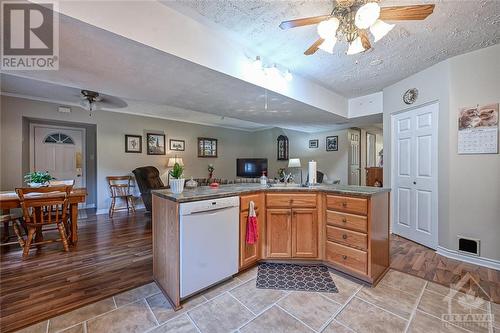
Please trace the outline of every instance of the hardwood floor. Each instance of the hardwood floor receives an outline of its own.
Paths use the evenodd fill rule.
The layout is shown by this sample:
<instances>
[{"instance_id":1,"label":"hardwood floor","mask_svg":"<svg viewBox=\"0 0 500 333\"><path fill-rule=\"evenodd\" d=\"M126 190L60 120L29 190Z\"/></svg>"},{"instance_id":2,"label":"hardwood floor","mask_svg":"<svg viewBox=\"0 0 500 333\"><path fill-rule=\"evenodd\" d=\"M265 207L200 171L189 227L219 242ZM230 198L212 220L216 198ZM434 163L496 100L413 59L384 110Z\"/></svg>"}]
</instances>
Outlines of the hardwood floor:
<instances>
[{"instance_id":1,"label":"hardwood floor","mask_svg":"<svg viewBox=\"0 0 500 333\"><path fill-rule=\"evenodd\" d=\"M79 224L79 244L68 253L63 252L60 244L55 243L30 252L30 258L21 260L21 251L18 246L1 248L2 254L0 265L0 332L9 332L55 316L147 283L152 281L152 259L151 218L144 216L144 211L138 211L135 216L121 213L110 219L105 215L96 216L91 214ZM429 249L394 235L391 239L391 266L395 269L447 286L469 273L477 280L482 288L491 295L493 301L500 304L500 272L442 257Z\"/></svg>"},{"instance_id":2,"label":"hardwood floor","mask_svg":"<svg viewBox=\"0 0 500 333\"><path fill-rule=\"evenodd\" d=\"M452 285L459 282L468 272L475 282L466 277L467 283L459 289L465 292L471 288L475 295L492 301L496 303L500 303L500 271L479 266L448 258L438 255L435 251L396 235L391 235L391 266L392 268L454 289Z\"/></svg>"},{"instance_id":3,"label":"hardwood floor","mask_svg":"<svg viewBox=\"0 0 500 333\"><path fill-rule=\"evenodd\" d=\"M9 248L3 247L0 268L0 332L12 331L47 318L54 316L152 281L151 219L139 211L135 216L129 216L125 213L116 214L112 221L105 215L90 214L79 226L79 243L67 253L63 252L60 244L56 243L36 249L32 249L28 259L22 260L20 247L16 246Z\"/></svg>"}]
</instances>

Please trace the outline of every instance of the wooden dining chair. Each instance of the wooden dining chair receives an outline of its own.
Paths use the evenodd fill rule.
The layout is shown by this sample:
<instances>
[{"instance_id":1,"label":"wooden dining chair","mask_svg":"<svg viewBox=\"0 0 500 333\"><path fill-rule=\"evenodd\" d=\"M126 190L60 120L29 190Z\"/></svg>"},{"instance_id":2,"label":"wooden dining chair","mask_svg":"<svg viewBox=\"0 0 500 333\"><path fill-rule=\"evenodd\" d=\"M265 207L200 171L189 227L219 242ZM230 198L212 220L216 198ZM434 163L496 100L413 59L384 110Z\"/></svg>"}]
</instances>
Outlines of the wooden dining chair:
<instances>
[{"instance_id":1,"label":"wooden dining chair","mask_svg":"<svg viewBox=\"0 0 500 333\"><path fill-rule=\"evenodd\" d=\"M135 212L135 207L133 194L131 193L132 185L132 176L107 176L108 185L110 190L111 202L109 210L109 217L112 218L115 211L117 211L126 209L128 214L130 211ZM127 207L116 207L116 203L117 199L121 199L125 201Z\"/></svg>"},{"instance_id":2,"label":"wooden dining chair","mask_svg":"<svg viewBox=\"0 0 500 333\"><path fill-rule=\"evenodd\" d=\"M24 219L24 223L28 230L27 237L24 241L23 257L27 257L31 246L60 241L63 243L63 247L65 251L69 251L68 237L66 230L68 229L69 219L68 209L69 205L69 196L73 186L64 185L62 186L53 186L37 188L19 188L15 190L19 198ZM60 238L51 240L43 240L42 232L53 230L59 230ZM57 228L50 228L44 229L44 226L55 224ZM38 236L33 243L34 234Z\"/></svg>"},{"instance_id":3,"label":"wooden dining chair","mask_svg":"<svg viewBox=\"0 0 500 333\"><path fill-rule=\"evenodd\" d=\"M24 241L21 235L21 230L19 226L20 216L14 212L11 211L7 213L2 212L0 215L0 222L3 223L3 232L0 243L0 246L7 246L16 244L18 243L22 248L24 245ZM15 234L14 236L9 234L9 228L11 224ZM16 237L16 241L11 241L12 237Z\"/></svg>"}]
</instances>

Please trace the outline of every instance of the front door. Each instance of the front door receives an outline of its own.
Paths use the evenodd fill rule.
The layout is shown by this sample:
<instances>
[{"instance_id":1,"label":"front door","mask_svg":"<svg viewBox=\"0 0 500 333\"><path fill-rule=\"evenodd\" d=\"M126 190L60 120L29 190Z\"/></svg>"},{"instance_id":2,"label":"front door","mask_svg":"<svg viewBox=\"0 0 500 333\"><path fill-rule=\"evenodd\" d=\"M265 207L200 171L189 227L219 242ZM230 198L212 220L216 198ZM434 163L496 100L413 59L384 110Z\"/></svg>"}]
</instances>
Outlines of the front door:
<instances>
[{"instance_id":1,"label":"front door","mask_svg":"<svg viewBox=\"0 0 500 333\"><path fill-rule=\"evenodd\" d=\"M361 135L359 130L353 130L349 129L348 132L350 147L348 156L349 164L349 174L348 185L360 185L361 170L360 169L360 139Z\"/></svg>"},{"instance_id":2,"label":"front door","mask_svg":"<svg viewBox=\"0 0 500 333\"><path fill-rule=\"evenodd\" d=\"M437 184L438 160L438 128L437 126L439 105L435 103L392 116L392 159L393 219L393 231L397 234L436 250L438 243L437 229L438 225Z\"/></svg>"},{"instance_id":3,"label":"front door","mask_svg":"<svg viewBox=\"0 0 500 333\"><path fill-rule=\"evenodd\" d=\"M75 180L75 187L85 187L85 162L84 139L84 129L60 127L54 127L47 125L38 125L34 124L32 127L32 144L30 162L31 170L38 171L47 171L58 180Z\"/></svg>"}]
</instances>

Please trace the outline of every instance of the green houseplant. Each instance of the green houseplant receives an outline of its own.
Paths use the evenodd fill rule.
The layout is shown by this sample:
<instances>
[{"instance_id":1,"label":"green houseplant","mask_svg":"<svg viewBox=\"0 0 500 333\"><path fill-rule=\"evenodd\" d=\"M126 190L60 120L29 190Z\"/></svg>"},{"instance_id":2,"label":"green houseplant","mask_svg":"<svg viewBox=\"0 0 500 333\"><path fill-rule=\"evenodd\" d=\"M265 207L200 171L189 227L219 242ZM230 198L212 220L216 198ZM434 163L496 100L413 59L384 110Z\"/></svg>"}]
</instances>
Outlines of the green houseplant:
<instances>
[{"instance_id":1,"label":"green houseplant","mask_svg":"<svg viewBox=\"0 0 500 333\"><path fill-rule=\"evenodd\" d=\"M55 179L55 178L51 176L48 172L48 171L43 172L39 171L33 171L35 172L30 172L25 175L24 177L24 181L31 187L40 187L46 185L48 185L49 181Z\"/></svg>"},{"instance_id":2,"label":"green houseplant","mask_svg":"<svg viewBox=\"0 0 500 333\"><path fill-rule=\"evenodd\" d=\"M184 168L179 163L175 163L173 167L169 172L170 178L171 176L170 183L171 191L174 193L182 193L184 188L185 179L183 178L183 174Z\"/></svg>"}]
</instances>

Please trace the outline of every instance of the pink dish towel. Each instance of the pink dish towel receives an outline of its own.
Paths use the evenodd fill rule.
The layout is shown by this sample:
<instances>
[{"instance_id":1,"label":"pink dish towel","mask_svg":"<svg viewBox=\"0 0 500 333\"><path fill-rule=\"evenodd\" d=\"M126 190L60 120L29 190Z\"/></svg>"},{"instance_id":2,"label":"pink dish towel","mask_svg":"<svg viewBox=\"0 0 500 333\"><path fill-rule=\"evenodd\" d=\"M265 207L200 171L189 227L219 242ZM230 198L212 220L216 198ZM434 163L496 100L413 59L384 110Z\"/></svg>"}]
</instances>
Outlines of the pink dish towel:
<instances>
[{"instance_id":1,"label":"pink dish towel","mask_svg":"<svg viewBox=\"0 0 500 333\"><path fill-rule=\"evenodd\" d=\"M259 236L258 233L258 223L256 215L253 201L250 201L249 206L249 213L247 221L246 230L246 243L249 244L255 244L257 241Z\"/></svg>"}]
</instances>

